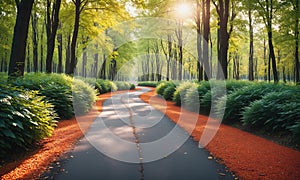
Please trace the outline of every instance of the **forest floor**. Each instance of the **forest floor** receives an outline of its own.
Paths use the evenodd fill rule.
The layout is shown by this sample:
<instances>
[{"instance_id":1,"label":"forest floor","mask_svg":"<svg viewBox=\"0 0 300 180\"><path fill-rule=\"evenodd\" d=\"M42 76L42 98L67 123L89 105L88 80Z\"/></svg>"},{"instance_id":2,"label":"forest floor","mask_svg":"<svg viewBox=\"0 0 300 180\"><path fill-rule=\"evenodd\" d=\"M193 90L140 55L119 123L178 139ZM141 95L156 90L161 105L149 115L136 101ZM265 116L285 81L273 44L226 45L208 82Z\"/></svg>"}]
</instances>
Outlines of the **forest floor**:
<instances>
[{"instance_id":1,"label":"forest floor","mask_svg":"<svg viewBox=\"0 0 300 180\"><path fill-rule=\"evenodd\" d=\"M300 152L290 148L279 145L273 142L233 127L221 124L216 135L205 148L210 152L212 156L220 162L225 164L230 170L243 179L300 179ZM88 114L84 115L86 120L79 126L76 119L60 121L52 136L40 142L38 148L24 155L24 157L0 167L0 173L1 179L35 179L46 171L50 163L55 162L66 152L72 148L74 144L78 141L89 128L92 123L102 110L102 104L106 99L119 92L100 95L94 107ZM141 95L141 99L148 103L151 98L151 105L160 110L166 108L165 114L176 123L180 116L181 108L177 106L172 102L167 102L167 107L160 107L166 102L157 96L153 87L151 91ZM198 115L197 126L192 128L191 134L195 141L199 141L202 134L206 126L208 116ZM188 131L191 130L189 122L180 122L180 126Z\"/></svg>"}]
</instances>

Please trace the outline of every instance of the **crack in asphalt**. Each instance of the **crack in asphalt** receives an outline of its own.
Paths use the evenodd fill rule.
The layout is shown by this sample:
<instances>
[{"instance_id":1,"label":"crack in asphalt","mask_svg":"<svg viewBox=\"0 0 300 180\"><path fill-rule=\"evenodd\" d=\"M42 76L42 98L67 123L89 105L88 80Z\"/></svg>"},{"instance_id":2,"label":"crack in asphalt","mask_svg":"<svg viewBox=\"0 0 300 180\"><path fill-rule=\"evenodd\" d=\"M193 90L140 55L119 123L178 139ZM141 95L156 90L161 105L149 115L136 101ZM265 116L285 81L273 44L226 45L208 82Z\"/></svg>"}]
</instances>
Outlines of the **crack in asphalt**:
<instances>
[{"instance_id":1,"label":"crack in asphalt","mask_svg":"<svg viewBox=\"0 0 300 180\"><path fill-rule=\"evenodd\" d=\"M142 151L139 140L138 134L137 134L135 125L133 119L133 114L132 110L124 101L123 96L121 96L120 100L123 105L128 109L130 116L129 115L130 125L131 125L133 134L135 139L135 143L137 148L139 160L139 167L140 165L139 171L141 175L141 180L144 180L144 173L143 160Z\"/></svg>"}]
</instances>

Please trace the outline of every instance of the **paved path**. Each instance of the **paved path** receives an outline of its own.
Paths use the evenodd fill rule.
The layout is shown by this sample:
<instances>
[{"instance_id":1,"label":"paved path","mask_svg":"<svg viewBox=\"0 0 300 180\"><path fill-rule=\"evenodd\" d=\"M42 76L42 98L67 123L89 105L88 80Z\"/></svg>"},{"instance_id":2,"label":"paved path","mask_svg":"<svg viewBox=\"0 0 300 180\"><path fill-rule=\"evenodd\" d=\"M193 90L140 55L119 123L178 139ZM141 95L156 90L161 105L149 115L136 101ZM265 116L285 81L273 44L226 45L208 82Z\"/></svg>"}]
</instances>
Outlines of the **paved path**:
<instances>
[{"instance_id":1,"label":"paved path","mask_svg":"<svg viewBox=\"0 0 300 180\"><path fill-rule=\"evenodd\" d=\"M206 150L198 148L197 143L193 141L185 131L180 128L162 113L138 98L139 95L149 90L147 88L134 92L115 95L103 103L103 111L95 121L83 139L77 144L73 150L68 153L68 158L55 163L59 168L54 168L50 174L52 178L65 180L72 179L78 179L129 180L141 179L152 180L200 179L233 179L232 175L226 172L225 167L212 160L208 159L209 154ZM45 176L49 176L48 172Z\"/></svg>"}]
</instances>

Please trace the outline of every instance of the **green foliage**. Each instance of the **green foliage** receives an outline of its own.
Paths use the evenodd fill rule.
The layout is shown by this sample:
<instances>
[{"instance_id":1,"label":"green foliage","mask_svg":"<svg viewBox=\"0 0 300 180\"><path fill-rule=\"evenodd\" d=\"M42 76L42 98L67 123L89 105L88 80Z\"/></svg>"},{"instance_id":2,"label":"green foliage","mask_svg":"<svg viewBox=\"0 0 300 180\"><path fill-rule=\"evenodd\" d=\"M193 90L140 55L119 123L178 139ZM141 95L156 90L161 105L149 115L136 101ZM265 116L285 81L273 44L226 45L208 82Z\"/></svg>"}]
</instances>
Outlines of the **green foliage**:
<instances>
[{"instance_id":1,"label":"green foliage","mask_svg":"<svg viewBox=\"0 0 300 180\"><path fill-rule=\"evenodd\" d=\"M131 84L128 82L121 81L117 81L113 83L117 84L116 85L118 90L130 90L131 88Z\"/></svg>"},{"instance_id":2,"label":"green foliage","mask_svg":"<svg viewBox=\"0 0 300 180\"><path fill-rule=\"evenodd\" d=\"M38 141L43 138L50 136L52 134L56 121L55 122L56 115L53 109L53 105L44 100L44 97L38 95L38 91L22 91L19 87L15 87L5 84L1 81L0 86L1 95L0 96L0 140L0 158L4 158L4 156L10 153L22 150L31 147L32 144Z\"/></svg>"},{"instance_id":3,"label":"green foliage","mask_svg":"<svg viewBox=\"0 0 300 180\"><path fill-rule=\"evenodd\" d=\"M214 87L209 91L201 97L200 94L200 112L204 114L209 114L211 110L212 104L214 108L218 106L219 103L219 111L221 111L221 108L224 107L224 104L227 98L227 96L234 92L239 90L244 87L250 84L252 82L240 81L226 81L226 88L225 90L225 86L223 90L223 86L221 81L217 81ZM211 101L214 100L213 102ZM218 111L218 108L216 108L217 109Z\"/></svg>"},{"instance_id":4,"label":"green foliage","mask_svg":"<svg viewBox=\"0 0 300 180\"><path fill-rule=\"evenodd\" d=\"M163 81L159 83L156 88L156 93L162 96L164 95L164 93L165 89L169 87L170 86L174 86L176 85L172 82L168 81Z\"/></svg>"},{"instance_id":5,"label":"green foliage","mask_svg":"<svg viewBox=\"0 0 300 180\"><path fill-rule=\"evenodd\" d=\"M163 95L164 99L168 100L172 100L173 98L174 92L176 91L176 87L173 83L172 85L168 86L164 91Z\"/></svg>"},{"instance_id":6,"label":"green foliage","mask_svg":"<svg viewBox=\"0 0 300 180\"><path fill-rule=\"evenodd\" d=\"M241 89L232 93L232 94L228 95L227 100L227 102L225 98L221 98L219 102L217 104L217 111L219 111L224 107L224 103L226 102L226 106L223 121L227 123L238 122L241 120L241 114L243 111L245 107L249 106L250 103L260 99L267 94L271 92L279 92L287 88L286 86L267 83L256 83Z\"/></svg>"},{"instance_id":7,"label":"green foliage","mask_svg":"<svg viewBox=\"0 0 300 180\"><path fill-rule=\"evenodd\" d=\"M135 85L136 84L130 84L130 90L134 90L136 88Z\"/></svg>"},{"instance_id":8,"label":"green foliage","mask_svg":"<svg viewBox=\"0 0 300 180\"><path fill-rule=\"evenodd\" d=\"M180 106L182 102L180 101L183 100L184 100L186 94L189 88L196 86L196 83L190 82L184 82L182 83L178 86L177 87L175 92L174 93L173 101L177 104L176 105Z\"/></svg>"},{"instance_id":9,"label":"green foliage","mask_svg":"<svg viewBox=\"0 0 300 180\"><path fill-rule=\"evenodd\" d=\"M138 86L142 86L155 87L157 86L158 82L150 81L145 81L141 82L138 82Z\"/></svg>"},{"instance_id":10,"label":"green foliage","mask_svg":"<svg viewBox=\"0 0 300 180\"><path fill-rule=\"evenodd\" d=\"M193 83L191 87L188 89L187 90L183 100L184 102L183 104L185 108L187 108L189 110L199 113L199 97L198 90L199 84Z\"/></svg>"},{"instance_id":11,"label":"green foliage","mask_svg":"<svg viewBox=\"0 0 300 180\"><path fill-rule=\"evenodd\" d=\"M61 119L69 119L73 117L72 94L72 83L73 79L69 76L56 74L49 74L39 73L37 74L33 73L29 73L22 78L18 78L16 81L12 82L14 85L23 87L29 90L38 90L41 96L45 96L45 100L49 102L54 105L54 108L56 112Z\"/></svg>"},{"instance_id":12,"label":"green foliage","mask_svg":"<svg viewBox=\"0 0 300 180\"><path fill-rule=\"evenodd\" d=\"M80 99L82 104L77 106L82 108L79 112L79 110L75 113L81 114L91 108L93 103L95 99L95 91L92 91L88 84L78 79L74 79L68 76L61 74L27 73L23 78L19 78L15 80L12 84L30 90L38 90L40 95L44 96L45 100L49 102L54 105L54 109L60 118L61 119L69 119L74 116L73 103L73 99L75 102ZM82 97L76 97L76 95L84 96Z\"/></svg>"},{"instance_id":13,"label":"green foliage","mask_svg":"<svg viewBox=\"0 0 300 180\"><path fill-rule=\"evenodd\" d=\"M101 94L109 92L113 92L118 90L118 89L117 85L113 82L109 81L110 80L97 79L95 83L95 87L98 91Z\"/></svg>"},{"instance_id":14,"label":"green foliage","mask_svg":"<svg viewBox=\"0 0 300 180\"><path fill-rule=\"evenodd\" d=\"M280 92L273 92L268 94L261 99L253 102L247 107L243 113L243 119L242 121L245 125L256 128L261 128L267 131L272 132L276 132L288 130L295 134L299 133L298 125L300 121L300 89L290 89Z\"/></svg>"},{"instance_id":15,"label":"green foliage","mask_svg":"<svg viewBox=\"0 0 300 180\"><path fill-rule=\"evenodd\" d=\"M74 79L72 87L73 98L72 98L74 110L76 114L77 115L81 115L87 112L91 109L93 105L96 100L96 91L89 85L81 80L77 79Z\"/></svg>"}]
</instances>

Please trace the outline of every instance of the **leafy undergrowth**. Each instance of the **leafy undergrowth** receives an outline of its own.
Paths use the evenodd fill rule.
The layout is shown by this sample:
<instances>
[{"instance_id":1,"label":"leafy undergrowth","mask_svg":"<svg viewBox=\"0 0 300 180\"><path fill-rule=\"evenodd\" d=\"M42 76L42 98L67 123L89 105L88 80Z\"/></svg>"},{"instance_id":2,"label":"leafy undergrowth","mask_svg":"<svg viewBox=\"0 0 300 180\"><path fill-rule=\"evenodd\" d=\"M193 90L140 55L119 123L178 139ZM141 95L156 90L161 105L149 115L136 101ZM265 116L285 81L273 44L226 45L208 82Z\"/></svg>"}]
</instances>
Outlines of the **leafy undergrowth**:
<instances>
[{"instance_id":1,"label":"leafy undergrowth","mask_svg":"<svg viewBox=\"0 0 300 180\"><path fill-rule=\"evenodd\" d=\"M159 83L156 88L156 92L167 100L173 100L177 106L183 106L191 111L206 115L210 114L221 119L223 123L230 124L234 126L238 126L243 129L249 131L253 131L262 135L277 137L279 143L280 142L289 146L298 147L300 140L300 107L299 103L300 95L300 90L299 86L292 85L276 84L264 82L232 81L213 81L208 82L192 82L190 81L182 82L177 85L172 82L167 82L163 81Z\"/></svg>"}]
</instances>

